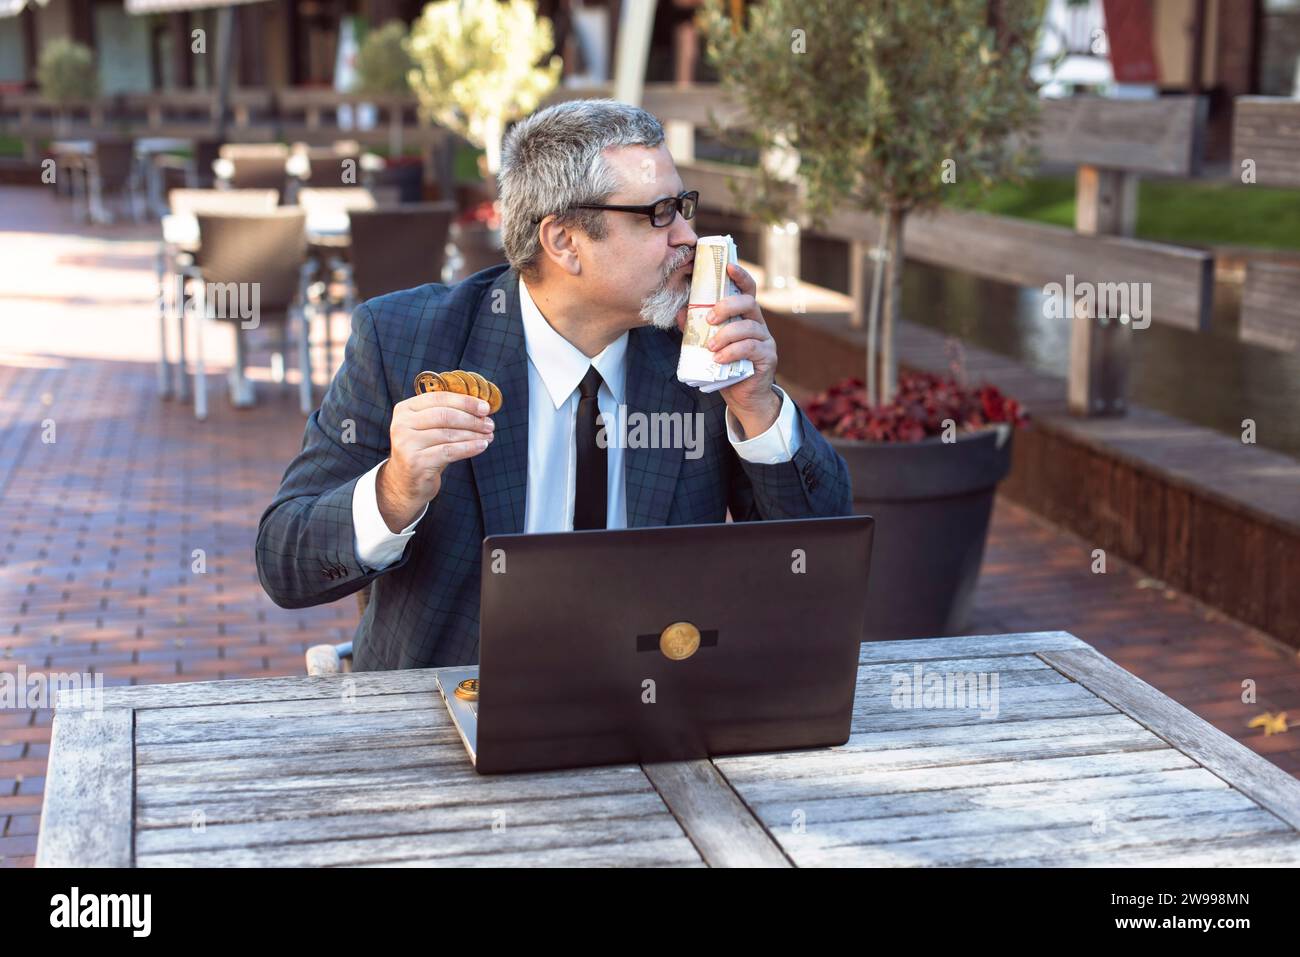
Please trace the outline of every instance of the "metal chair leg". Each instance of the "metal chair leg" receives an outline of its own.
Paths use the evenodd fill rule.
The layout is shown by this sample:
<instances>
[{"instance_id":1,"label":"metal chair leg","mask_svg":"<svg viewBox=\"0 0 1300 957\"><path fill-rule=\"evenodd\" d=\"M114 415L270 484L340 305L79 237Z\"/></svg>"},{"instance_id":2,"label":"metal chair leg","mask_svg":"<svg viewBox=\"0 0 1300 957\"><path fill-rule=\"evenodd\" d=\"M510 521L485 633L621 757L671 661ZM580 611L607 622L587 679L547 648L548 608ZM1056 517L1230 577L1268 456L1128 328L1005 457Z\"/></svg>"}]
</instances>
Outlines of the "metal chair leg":
<instances>
[{"instance_id":1,"label":"metal chair leg","mask_svg":"<svg viewBox=\"0 0 1300 957\"><path fill-rule=\"evenodd\" d=\"M287 355L289 347L289 329L290 323L287 318L285 322L280 323L277 335L276 350L272 355L272 378L275 383L282 385L286 382Z\"/></svg>"},{"instance_id":2,"label":"metal chair leg","mask_svg":"<svg viewBox=\"0 0 1300 957\"><path fill-rule=\"evenodd\" d=\"M323 322L324 352L325 369L327 378L331 377L333 369L331 323L334 310L328 300L323 300L319 307Z\"/></svg>"},{"instance_id":3,"label":"metal chair leg","mask_svg":"<svg viewBox=\"0 0 1300 957\"><path fill-rule=\"evenodd\" d=\"M158 283L159 329L159 357L158 380L160 396L165 399L172 397L171 372L168 356L167 329L168 312L167 297L166 244L160 244L156 254L156 267Z\"/></svg>"},{"instance_id":4,"label":"metal chair leg","mask_svg":"<svg viewBox=\"0 0 1300 957\"><path fill-rule=\"evenodd\" d=\"M149 201L148 184L146 180L148 158L147 156L134 166L131 185L131 207L132 221L137 223L143 221L144 215L149 209Z\"/></svg>"},{"instance_id":5,"label":"metal chair leg","mask_svg":"<svg viewBox=\"0 0 1300 957\"><path fill-rule=\"evenodd\" d=\"M176 299L174 305L177 317L178 347L178 355L177 372L175 380L177 400L184 401L189 399L189 384L186 351L186 340L185 329L187 313L186 306L186 272L177 272L175 285Z\"/></svg>"},{"instance_id":6,"label":"metal chair leg","mask_svg":"<svg viewBox=\"0 0 1300 957\"><path fill-rule=\"evenodd\" d=\"M88 194L89 188L87 178L88 174L85 165L70 164L68 168L71 179L72 201L75 219L79 218L81 222L91 223L90 204Z\"/></svg>"},{"instance_id":7,"label":"metal chair leg","mask_svg":"<svg viewBox=\"0 0 1300 957\"><path fill-rule=\"evenodd\" d=\"M232 325L235 338L235 364L231 372L230 383L232 404L238 407L247 407L253 405L255 400L253 384L247 378L245 373L247 360L245 339L240 321L237 319Z\"/></svg>"},{"instance_id":8,"label":"metal chair leg","mask_svg":"<svg viewBox=\"0 0 1300 957\"><path fill-rule=\"evenodd\" d=\"M97 168L92 167L90 173L91 218L93 222L103 225L112 222L111 218L103 203L103 192L102 181Z\"/></svg>"},{"instance_id":9,"label":"metal chair leg","mask_svg":"<svg viewBox=\"0 0 1300 957\"><path fill-rule=\"evenodd\" d=\"M202 306L195 311L195 415L197 419L204 420L207 416L207 399L206 378L203 353L204 324L206 320L205 310Z\"/></svg>"},{"instance_id":10,"label":"metal chair leg","mask_svg":"<svg viewBox=\"0 0 1300 957\"><path fill-rule=\"evenodd\" d=\"M303 415L310 415L313 407L312 384L312 372L310 352L310 341L311 317L305 304L300 300L295 307L299 340L300 380L300 408Z\"/></svg>"}]
</instances>

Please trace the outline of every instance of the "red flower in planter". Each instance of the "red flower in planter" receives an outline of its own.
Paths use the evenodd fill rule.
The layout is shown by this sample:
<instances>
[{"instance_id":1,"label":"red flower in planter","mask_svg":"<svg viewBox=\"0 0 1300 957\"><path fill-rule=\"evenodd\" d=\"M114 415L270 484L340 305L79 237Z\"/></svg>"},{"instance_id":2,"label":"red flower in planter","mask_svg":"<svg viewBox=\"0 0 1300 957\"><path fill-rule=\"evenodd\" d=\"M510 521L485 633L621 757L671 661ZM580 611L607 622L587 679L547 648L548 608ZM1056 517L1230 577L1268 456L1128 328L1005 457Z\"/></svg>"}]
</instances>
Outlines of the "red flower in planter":
<instances>
[{"instance_id":1,"label":"red flower in planter","mask_svg":"<svg viewBox=\"0 0 1300 957\"><path fill-rule=\"evenodd\" d=\"M498 229L500 225L500 211L498 202L485 200L458 214L454 221L461 226L471 226L480 224L489 229Z\"/></svg>"},{"instance_id":2,"label":"red flower in planter","mask_svg":"<svg viewBox=\"0 0 1300 957\"><path fill-rule=\"evenodd\" d=\"M1007 422L1018 428L1029 420L1019 402L1004 395L996 386L985 384L972 389L964 387L954 379L923 372L906 372L900 375L898 390L892 403L873 407L867 400L863 381L857 377L844 379L803 403L804 410L820 432L843 439L883 442L912 442L942 434L945 420L951 419L960 430L973 431L998 423Z\"/></svg>"}]
</instances>

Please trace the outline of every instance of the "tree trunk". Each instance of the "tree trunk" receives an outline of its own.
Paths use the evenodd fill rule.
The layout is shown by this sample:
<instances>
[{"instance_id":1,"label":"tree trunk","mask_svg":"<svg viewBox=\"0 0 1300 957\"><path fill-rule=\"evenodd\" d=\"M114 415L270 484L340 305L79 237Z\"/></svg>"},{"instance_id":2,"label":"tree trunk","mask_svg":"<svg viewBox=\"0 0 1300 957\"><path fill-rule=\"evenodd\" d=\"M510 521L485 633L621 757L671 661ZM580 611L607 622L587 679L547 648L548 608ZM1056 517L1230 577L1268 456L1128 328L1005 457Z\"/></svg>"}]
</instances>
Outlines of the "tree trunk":
<instances>
[{"instance_id":1,"label":"tree trunk","mask_svg":"<svg viewBox=\"0 0 1300 957\"><path fill-rule=\"evenodd\" d=\"M879 321L883 283L883 267L885 256L888 222L887 216L882 221L876 246L872 250L873 270L867 327L867 367L865 385L867 399L869 404L878 404L877 371L879 367Z\"/></svg>"},{"instance_id":2,"label":"tree trunk","mask_svg":"<svg viewBox=\"0 0 1300 957\"><path fill-rule=\"evenodd\" d=\"M895 332L901 313L902 279L904 263L903 240L906 212L903 208L891 207L887 212L885 250L886 254L883 304L880 329L879 372L880 391L878 400L881 405L893 401L897 388L897 362L895 350Z\"/></svg>"}]
</instances>

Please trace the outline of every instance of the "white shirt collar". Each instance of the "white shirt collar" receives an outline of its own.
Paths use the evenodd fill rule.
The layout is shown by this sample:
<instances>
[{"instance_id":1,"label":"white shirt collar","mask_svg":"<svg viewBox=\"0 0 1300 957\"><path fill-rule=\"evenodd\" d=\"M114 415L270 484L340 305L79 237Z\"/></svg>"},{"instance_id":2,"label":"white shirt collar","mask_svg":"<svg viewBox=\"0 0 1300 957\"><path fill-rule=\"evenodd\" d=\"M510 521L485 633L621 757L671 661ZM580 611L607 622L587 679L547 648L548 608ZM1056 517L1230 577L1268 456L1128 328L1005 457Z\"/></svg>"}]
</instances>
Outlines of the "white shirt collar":
<instances>
[{"instance_id":1,"label":"white shirt collar","mask_svg":"<svg viewBox=\"0 0 1300 957\"><path fill-rule=\"evenodd\" d=\"M590 359L554 329L536 306L521 276L519 280L520 303L528 356L540 375L557 410L564 404L577 388L590 366L594 365L617 403L624 402L625 362L628 340L628 331L610 343L594 358Z\"/></svg>"}]
</instances>

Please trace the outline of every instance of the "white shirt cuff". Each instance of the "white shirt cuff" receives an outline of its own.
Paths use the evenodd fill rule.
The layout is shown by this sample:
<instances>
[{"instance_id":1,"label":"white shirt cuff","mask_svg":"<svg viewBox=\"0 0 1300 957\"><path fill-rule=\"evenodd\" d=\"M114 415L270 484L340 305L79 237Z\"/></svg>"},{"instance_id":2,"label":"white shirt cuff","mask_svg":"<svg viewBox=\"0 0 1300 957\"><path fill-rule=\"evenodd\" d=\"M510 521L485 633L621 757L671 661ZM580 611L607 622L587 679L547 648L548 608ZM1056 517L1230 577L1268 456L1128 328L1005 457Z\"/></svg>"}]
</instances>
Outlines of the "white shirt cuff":
<instances>
[{"instance_id":1,"label":"white shirt cuff","mask_svg":"<svg viewBox=\"0 0 1300 957\"><path fill-rule=\"evenodd\" d=\"M414 521L399 533L394 533L389 529L380 512L377 501L376 482L378 469L385 463L381 462L358 479L354 487L352 503L354 530L354 549L359 563L374 571L394 563L402 554L417 525L427 511L428 503Z\"/></svg>"},{"instance_id":2,"label":"white shirt cuff","mask_svg":"<svg viewBox=\"0 0 1300 957\"><path fill-rule=\"evenodd\" d=\"M748 461L760 464L778 464L791 461L800 444L800 434L797 428L797 411L793 402L783 390L773 384L773 388L782 398L781 409L774 423L764 433L742 441L738 439L739 424L728 407L725 414L729 440L739 456Z\"/></svg>"}]
</instances>

